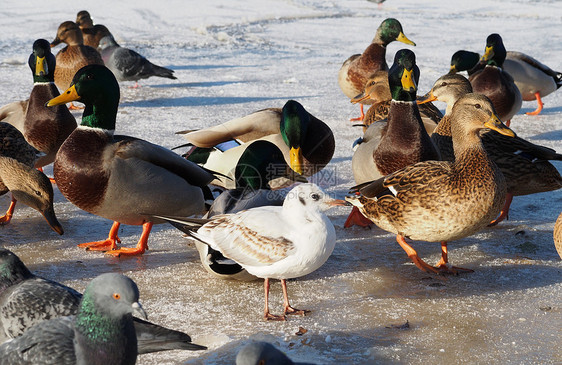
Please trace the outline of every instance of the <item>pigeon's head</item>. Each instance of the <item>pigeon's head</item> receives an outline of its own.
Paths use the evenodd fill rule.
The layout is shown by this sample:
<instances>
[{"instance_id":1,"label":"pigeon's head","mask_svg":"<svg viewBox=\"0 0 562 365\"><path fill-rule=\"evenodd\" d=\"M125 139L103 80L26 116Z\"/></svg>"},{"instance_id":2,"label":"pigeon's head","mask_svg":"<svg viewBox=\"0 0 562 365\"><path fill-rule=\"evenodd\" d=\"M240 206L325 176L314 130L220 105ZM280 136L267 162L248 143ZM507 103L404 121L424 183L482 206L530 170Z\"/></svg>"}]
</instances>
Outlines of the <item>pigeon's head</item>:
<instances>
[{"instance_id":1,"label":"pigeon's head","mask_svg":"<svg viewBox=\"0 0 562 365\"><path fill-rule=\"evenodd\" d=\"M284 207L289 207L292 209L298 207L301 209L323 211L333 206L340 205L348 205L345 201L332 198L327 194L318 186L312 183L307 183L305 184L301 184L294 188L288 193L284 203Z\"/></svg>"},{"instance_id":2,"label":"pigeon's head","mask_svg":"<svg viewBox=\"0 0 562 365\"><path fill-rule=\"evenodd\" d=\"M279 350L271 344L266 342L252 342L241 349L236 358L236 365L246 365L269 364L293 364L292 360L287 357L283 352Z\"/></svg>"},{"instance_id":3,"label":"pigeon's head","mask_svg":"<svg viewBox=\"0 0 562 365\"><path fill-rule=\"evenodd\" d=\"M126 276L116 273L106 273L99 276L92 280L85 290L83 302L88 301L93 302L96 310L101 311L107 316L114 318L119 318L128 314L134 314L145 319L147 318L146 314L139 302L139 291L135 282Z\"/></svg>"},{"instance_id":4,"label":"pigeon's head","mask_svg":"<svg viewBox=\"0 0 562 365\"><path fill-rule=\"evenodd\" d=\"M8 287L14 284L32 276L31 272L27 268L19 258L18 256L13 253L9 250L4 248L0 248L0 292L1 292Z\"/></svg>"}]
</instances>

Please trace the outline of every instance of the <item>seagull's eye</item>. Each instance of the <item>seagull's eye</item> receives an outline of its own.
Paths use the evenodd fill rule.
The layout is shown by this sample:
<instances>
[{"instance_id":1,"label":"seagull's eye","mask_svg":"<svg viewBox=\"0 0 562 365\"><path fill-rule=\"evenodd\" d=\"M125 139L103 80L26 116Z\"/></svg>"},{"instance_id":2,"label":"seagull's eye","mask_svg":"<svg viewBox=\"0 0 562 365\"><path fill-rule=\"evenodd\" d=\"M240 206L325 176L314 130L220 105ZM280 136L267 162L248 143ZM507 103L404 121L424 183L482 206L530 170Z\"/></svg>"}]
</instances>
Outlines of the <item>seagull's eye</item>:
<instances>
[{"instance_id":1,"label":"seagull's eye","mask_svg":"<svg viewBox=\"0 0 562 365\"><path fill-rule=\"evenodd\" d=\"M112 295L114 299L119 300L120 300L121 297L119 293L115 293Z\"/></svg>"},{"instance_id":2,"label":"seagull's eye","mask_svg":"<svg viewBox=\"0 0 562 365\"><path fill-rule=\"evenodd\" d=\"M319 194L315 193L313 193L312 195L311 193L311 197L314 201L318 201L320 198Z\"/></svg>"}]
</instances>

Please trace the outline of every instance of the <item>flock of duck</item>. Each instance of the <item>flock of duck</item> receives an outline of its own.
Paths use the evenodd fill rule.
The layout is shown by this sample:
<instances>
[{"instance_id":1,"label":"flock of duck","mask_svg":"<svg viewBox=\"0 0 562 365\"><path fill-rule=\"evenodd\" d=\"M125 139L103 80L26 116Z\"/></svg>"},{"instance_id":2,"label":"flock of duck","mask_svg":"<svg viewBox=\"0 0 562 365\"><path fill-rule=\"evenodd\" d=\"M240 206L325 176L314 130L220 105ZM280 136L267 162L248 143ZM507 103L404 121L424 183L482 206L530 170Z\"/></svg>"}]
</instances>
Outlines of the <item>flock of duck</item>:
<instances>
[{"instance_id":1,"label":"flock of duck","mask_svg":"<svg viewBox=\"0 0 562 365\"><path fill-rule=\"evenodd\" d=\"M396 40L413 46L396 18L383 20L367 50L344 61L337 80L344 94L360 106L364 135L355 143L352 168L356 184L344 201L332 198L306 179L330 163L335 147L335 137L328 125L305 110L299 102L290 99L282 108L265 109L206 129L179 132L187 141L183 155L135 137L114 134L120 96L119 81L134 81L153 76L176 78L171 70L155 65L134 51L119 46L107 27L94 23L87 11L80 11L75 22L62 22L52 43L40 38L33 43L29 64L35 82L29 99L0 108L0 186L2 194L12 192L12 203L0 222L8 225L17 200L39 211L56 233L64 234L53 208L53 182L67 200L85 211L114 221L107 238L78 246L115 256L144 254L153 224L170 223L194 239L204 268L215 277L244 280L264 278L265 320L285 320L285 315L308 313L290 306L285 280L305 275L319 268L330 256L337 240L334 227L324 212L333 205L354 205L345 226L373 224L396 235L396 240L419 269L439 275L473 271L449 265L446 243L472 234L488 225L495 225L507 217L512 197L561 189L562 176L548 160L562 160L562 155L516 136L508 122L520 109L522 100L537 100L536 115L542 111L542 98L562 86L562 75L523 53L507 52L498 33L488 36L484 56L463 50L453 54L450 73L439 78L427 95L416 97L420 73L414 53L408 49L398 50L390 69L385 60L387 44ZM186 335L133 317L133 313L143 316L137 285L122 274L103 274L92 281L83 295L59 284L34 276L11 251L0 249L0 336L13 339L0 346L0 364L39 363L51 361L62 364L98 362L133 364L138 354L171 349L203 350ZM405 239L441 243L441 260L434 266L423 261ZM142 225L143 231L136 247L118 247L120 224ZM282 315L271 314L268 302L270 279L281 279L284 299ZM261 355L275 352L265 344L255 345L240 357L240 363L258 363ZM65 104L75 101L86 104L79 127ZM562 213L555 226L554 239L562 258ZM52 183L39 169L54 162ZM444 115L429 102L436 100L448 103ZM68 44L54 56L50 49L61 41ZM467 70L468 79L457 72Z\"/></svg>"}]
</instances>

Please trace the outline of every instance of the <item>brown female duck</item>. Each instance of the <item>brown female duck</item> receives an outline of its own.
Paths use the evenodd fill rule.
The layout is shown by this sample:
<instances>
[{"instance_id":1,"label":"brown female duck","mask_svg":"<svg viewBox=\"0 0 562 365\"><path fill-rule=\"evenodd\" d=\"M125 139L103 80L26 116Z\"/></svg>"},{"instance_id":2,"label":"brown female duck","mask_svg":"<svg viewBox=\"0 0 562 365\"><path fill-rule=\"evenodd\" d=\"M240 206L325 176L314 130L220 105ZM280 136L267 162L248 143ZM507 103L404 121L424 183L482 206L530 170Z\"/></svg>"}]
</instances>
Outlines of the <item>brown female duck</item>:
<instances>
[{"instance_id":1,"label":"brown female duck","mask_svg":"<svg viewBox=\"0 0 562 365\"><path fill-rule=\"evenodd\" d=\"M495 162L498 167L506 178L507 190L506 203L499 216L490 225L495 225L507 217L513 196L519 196L555 190L562 188L562 177L556 168L548 160L562 160L562 155L551 149L543 146L537 145L518 137L510 138L494 131L487 131L482 134L482 142L491 160ZM460 74L449 74L437 79L431 91L418 102L424 102L432 100L439 100L447 103L447 110L444 117L431 137L440 150L443 160L454 161L454 157L450 116L454 104L461 96L471 92L470 83Z\"/></svg>"},{"instance_id":2,"label":"brown female duck","mask_svg":"<svg viewBox=\"0 0 562 365\"><path fill-rule=\"evenodd\" d=\"M374 38L371 43L362 54L357 54L353 55L346 60L341 67L338 74L338 83L341 89L346 96L351 99L363 92L367 80L375 71L382 70L388 70L388 66L385 58L387 45L394 41L398 41L415 46L415 43L409 40L404 34L400 22L393 18L388 18L383 21L378 28ZM361 108L361 116L359 120L364 119L363 108L363 104L360 104ZM365 104L369 103L366 100Z\"/></svg>"},{"instance_id":3,"label":"brown female duck","mask_svg":"<svg viewBox=\"0 0 562 365\"><path fill-rule=\"evenodd\" d=\"M442 161L426 161L413 164L375 181L358 186L351 191L361 193L348 196L347 200L359 208L362 213L380 227L397 235L397 241L420 270L437 273L456 273L460 269L448 265L447 242L471 235L487 225L499 212L505 200L506 184L503 175L492 161L487 156L479 136L480 131L489 127L508 136L514 136L513 132L502 124L496 115L493 106L487 97L477 94L467 94L456 102L451 117L451 124L456 162ZM441 241L442 257L436 267L429 265L419 258L415 250L405 242L406 236L413 240Z\"/></svg>"},{"instance_id":4,"label":"brown female duck","mask_svg":"<svg viewBox=\"0 0 562 365\"><path fill-rule=\"evenodd\" d=\"M111 35L108 28L103 25L99 24L94 25L91 17L88 11L84 10L77 13L76 22L82 32L84 45L97 49L100 41L103 37Z\"/></svg>"},{"instance_id":5,"label":"brown female duck","mask_svg":"<svg viewBox=\"0 0 562 365\"><path fill-rule=\"evenodd\" d=\"M28 144L21 133L13 126L7 123L0 122L0 195L5 195L8 191L12 192L11 203L4 216L0 217L0 225L8 224L12 218L16 203L18 200L40 212L54 231L63 235L63 230L55 215L53 207L53 188L48 178L41 172L33 167L38 157L38 151Z\"/></svg>"},{"instance_id":6,"label":"brown female duck","mask_svg":"<svg viewBox=\"0 0 562 365\"><path fill-rule=\"evenodd\" d=\"M51 48L62 42L68 44L56 54L56 67L54 75L55 84L61 90L66 90L72 81L73 77L78 70L84 66L91 64L97 64L102 65L104 64L101 56L96 49L89 46L84 45L82 33L77 24L71 21L66 21L61 23L57 31L57 36L51 43Z\"/></svg>"}]
</instances>

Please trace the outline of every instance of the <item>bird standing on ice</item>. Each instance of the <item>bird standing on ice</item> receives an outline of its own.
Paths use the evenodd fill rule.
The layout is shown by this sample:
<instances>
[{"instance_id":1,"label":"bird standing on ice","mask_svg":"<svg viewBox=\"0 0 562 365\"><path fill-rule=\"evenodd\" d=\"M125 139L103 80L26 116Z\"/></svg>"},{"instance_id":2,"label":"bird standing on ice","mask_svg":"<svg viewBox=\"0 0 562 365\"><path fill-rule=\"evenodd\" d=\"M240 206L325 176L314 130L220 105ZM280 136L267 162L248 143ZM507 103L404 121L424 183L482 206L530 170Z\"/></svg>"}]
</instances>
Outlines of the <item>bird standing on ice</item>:
<instances>
[{"instance_id":1,"label":"bird standing on ice","mask_svg":"<svg viewBox=\"0 0 562 365\"><path fill-rule=\"evenodd\" d=\"M270 206L253 208L234 214L215 215L211 220L186 219L173 217L156 216L159 218L166 219L176 227L208 245L244 267L251 274L264 279L265 299L264 319L269 320L285 320L286 314L299 314L304 315L307 311L296 309L290 306L287 293L286 280L303 276L313 272L325 263L335 247L336 236L334 226L323 211L334 205L345 205L344 201L331 198L315 184L301 184L289 192L282 206ZM282 284L284 300L284 315L274 315L269 312L268 298L271 279L280 279Z\"/></svg>"}]
</instances>

